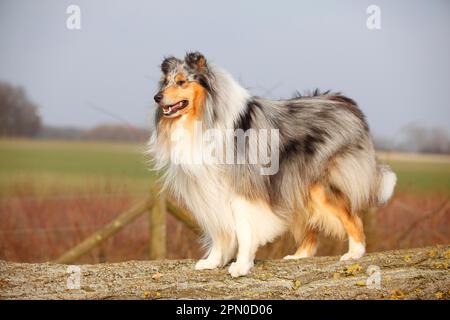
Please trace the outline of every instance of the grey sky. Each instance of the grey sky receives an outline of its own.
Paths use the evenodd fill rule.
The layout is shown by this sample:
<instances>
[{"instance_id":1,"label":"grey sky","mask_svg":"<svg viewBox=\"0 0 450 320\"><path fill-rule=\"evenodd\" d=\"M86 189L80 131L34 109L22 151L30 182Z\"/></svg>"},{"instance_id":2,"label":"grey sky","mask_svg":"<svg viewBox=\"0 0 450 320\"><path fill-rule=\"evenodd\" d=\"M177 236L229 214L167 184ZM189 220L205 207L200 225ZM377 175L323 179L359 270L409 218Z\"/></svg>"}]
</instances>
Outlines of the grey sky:
<instances>
[{"instance_id":1,"label":"grey sky","mask_svg":"<svg viewBox=\"0 0 450 320\"><path fill-rule=\"evenodd\" d=\"M450 130L450 1L426 0L414 1L272 1L112 1L0 0L0 80L23 86L33 101L39 105L45 122L49 124L88 127L98 123L116 121L107 115L88 107L89 103L108 110L135 125L145 126L152 106L152 99L159 76L159 65L163 56L171 54L181 56L188 50L200 50L210 60L222 65L255 94L275 98L290 97L295 90L302 91L316 87L341 91L356 100L364 111L375 134L392 136L405 124L414 122L429 126L440 125ZM66 28L66 8L70 3L81 6L81 31L71 31ZM366 28L366 9L371 3L381 7L381 30L371 31Z\"/></svg>"}]
</instances>

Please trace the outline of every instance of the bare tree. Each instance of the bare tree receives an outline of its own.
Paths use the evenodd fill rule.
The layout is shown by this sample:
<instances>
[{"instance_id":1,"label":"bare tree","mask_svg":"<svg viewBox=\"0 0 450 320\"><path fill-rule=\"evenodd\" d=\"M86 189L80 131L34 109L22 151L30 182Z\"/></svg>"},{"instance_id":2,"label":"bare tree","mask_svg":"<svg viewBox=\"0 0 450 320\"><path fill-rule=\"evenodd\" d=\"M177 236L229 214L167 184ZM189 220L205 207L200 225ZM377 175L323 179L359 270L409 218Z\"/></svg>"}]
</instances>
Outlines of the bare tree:
<instances>
[{"instance_id":1,"label":"bare tree","mask_svg":"<svg viewBox=\"0 0 450 320\"><path fill-rule=\"evenodd\" d=\"M447 130L441 127L427 128L414 124L409 124L402 129L396 149L403 151L410 151L428 153L450 153L450 141Z\"/></svg>"},{"instance_id":2,"label":"bare tree","mask_svg":"<svg viewBox=\"0 0 450 320\"><path fill-rule=\"evenodd\" d=\"M22 88L13 86L7 83L0 82L0 136L25 136L29 137L34 136L38 133L41 128L41 118L38 112L37 106L28 99L25 92Z\"/></svg>"}]
</instances>

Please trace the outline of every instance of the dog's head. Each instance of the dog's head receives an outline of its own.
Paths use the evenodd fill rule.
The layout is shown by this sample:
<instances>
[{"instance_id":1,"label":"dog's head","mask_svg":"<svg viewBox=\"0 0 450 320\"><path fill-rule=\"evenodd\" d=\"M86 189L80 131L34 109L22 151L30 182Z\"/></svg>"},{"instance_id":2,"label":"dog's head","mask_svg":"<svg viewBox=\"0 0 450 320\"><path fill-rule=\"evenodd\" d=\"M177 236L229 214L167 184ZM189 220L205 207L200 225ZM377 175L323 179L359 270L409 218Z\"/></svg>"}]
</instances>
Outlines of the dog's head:
<instances>
[{"instance_id":1,"label":"dog's head","mask_svg":"<svg viewBox=\"0 0 450 320\"><path fill-rule=\"evenodd\" d=\"M198 115L202 112L202 108L210 87L211 74L205 57L199 52L187 53L183 60L173 57L169 57L164 59L161 65L162 77L160 83L160 89L154 98L160 109L161 115L167 118L177 118L185 114Z\"/></svg>"}]
</instances>

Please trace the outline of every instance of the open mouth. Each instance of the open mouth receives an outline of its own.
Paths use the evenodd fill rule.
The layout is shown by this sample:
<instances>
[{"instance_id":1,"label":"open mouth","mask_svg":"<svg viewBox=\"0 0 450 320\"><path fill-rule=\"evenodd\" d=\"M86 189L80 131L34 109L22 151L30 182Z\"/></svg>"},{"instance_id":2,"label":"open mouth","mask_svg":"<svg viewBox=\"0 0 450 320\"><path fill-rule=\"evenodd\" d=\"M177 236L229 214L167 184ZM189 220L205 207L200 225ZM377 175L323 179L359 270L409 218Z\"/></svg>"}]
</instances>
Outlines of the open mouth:
<instances>
[{"instance_id":1,"label":"open mouth","mask_svg":"<svg viewBox=\"0 0 450 320\"><path fill-rule=\"evenodd\" d=\"M184 108L188 105L188 101L186 100L182 100L172 105L162 105L163 115L168 116L174 114L180 110Z\"/></svg>"}]
</instances>

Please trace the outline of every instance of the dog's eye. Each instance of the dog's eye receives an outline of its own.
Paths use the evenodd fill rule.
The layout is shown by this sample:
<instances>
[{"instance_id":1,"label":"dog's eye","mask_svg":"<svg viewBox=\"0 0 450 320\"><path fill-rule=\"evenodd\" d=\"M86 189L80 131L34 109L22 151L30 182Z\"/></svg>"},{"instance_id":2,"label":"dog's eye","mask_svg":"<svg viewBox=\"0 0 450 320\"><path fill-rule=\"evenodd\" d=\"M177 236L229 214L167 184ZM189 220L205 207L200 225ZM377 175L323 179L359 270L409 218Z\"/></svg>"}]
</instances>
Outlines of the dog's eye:
<instances>
[{"instance_id":1,"label":"dog's eye","mask_svg":"<svg viewBox=\"0 0 450 320\"><path fill-rule=\"evenodd\" d=\"M181 85L185 84L186 81L182 80L180 80L175 83L179 86L183 86Z\"/></svg>"}]
</instances>

